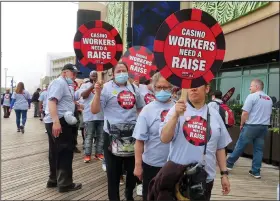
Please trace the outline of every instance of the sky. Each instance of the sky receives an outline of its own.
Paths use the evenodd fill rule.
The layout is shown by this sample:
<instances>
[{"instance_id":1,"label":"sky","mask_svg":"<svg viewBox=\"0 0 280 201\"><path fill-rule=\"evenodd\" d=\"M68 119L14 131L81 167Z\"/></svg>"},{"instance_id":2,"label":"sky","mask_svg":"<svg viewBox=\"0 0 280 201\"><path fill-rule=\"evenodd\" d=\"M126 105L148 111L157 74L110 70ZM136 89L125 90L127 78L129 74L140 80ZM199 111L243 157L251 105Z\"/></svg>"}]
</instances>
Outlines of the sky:
<instances>
[{"instance_id":1,"label":"sky","mask_svg":"<svg viewBox=\"0 0 280 201\"><path fill-rule=\"evenodd\" d=\"M8 68L7 75L10 76L14 76L14 80L17 82L23 81L26 89L33 94L33 90L40 86L40 78L46 75L47 55L48 53L73 52L74 56L73 42L74 36L76 32L78 4L67 2L1 2L1 50L2 54L1 63L1 87L5 87L5 72L4 68ZM11 78L7 78L7 86L10 85Z\"/></svg>"}]
</instances>

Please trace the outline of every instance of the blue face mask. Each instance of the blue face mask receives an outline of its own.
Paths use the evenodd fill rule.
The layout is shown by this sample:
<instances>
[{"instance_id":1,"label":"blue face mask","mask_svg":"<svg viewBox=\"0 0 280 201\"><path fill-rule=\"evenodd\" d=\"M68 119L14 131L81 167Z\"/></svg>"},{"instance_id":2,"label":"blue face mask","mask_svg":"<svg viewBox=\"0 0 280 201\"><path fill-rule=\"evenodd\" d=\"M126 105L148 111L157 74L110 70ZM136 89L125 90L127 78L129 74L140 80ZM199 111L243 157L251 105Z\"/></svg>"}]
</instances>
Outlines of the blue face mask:
<instances>
[{"instance_id":1,"label":"blue face mask","mask_svg":"<svg viewBox=\"0 0 280 201\"><path fill-rule=\"evenodd\" d=\"M171 92L163 90L160 91L155 93L155 96L157 100L161 102L165 102L169 100L171 97Z\"/></svg>"},{"instance_id":2,"label":"blue face mask","mask_svg":"<svg viewBox=\"0 0 280 201\"><path fill-rule=\"evenodd\" d=\"M68 84L69 85L70 85L74 84L73 80L70 78L66 78L66 80Z\"/></svg>"},{"instance_id":3,"label":"blue face mask","mask_svg":"<svg viewBox=\"0 0 280 201\"><path fill-rule=\"evenodd\" d=\"M115 77L115 81L119 84L123 84L127 82L128 78L128 73L118 73L120 74L116 74Z\"/></svg>"}]
</instances>

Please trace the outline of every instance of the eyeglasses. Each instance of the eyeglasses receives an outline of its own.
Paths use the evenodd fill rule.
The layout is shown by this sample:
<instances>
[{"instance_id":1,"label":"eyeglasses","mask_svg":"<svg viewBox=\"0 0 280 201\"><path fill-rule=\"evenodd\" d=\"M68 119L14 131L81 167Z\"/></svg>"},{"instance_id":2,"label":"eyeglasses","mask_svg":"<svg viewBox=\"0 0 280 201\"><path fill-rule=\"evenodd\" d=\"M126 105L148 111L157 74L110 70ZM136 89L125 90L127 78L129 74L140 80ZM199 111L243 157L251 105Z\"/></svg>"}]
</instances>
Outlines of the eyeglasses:
<instances>
[{"instance_id":1,"label":"eyeglasses","mask_svg":"<svg viewBox=\"0 0 280 201\"><path fill-rule=\"evenodd\" d=\"M170 87L158 86L154 86L155 90L158 91L164 90L165 91L171 91L171 87L169 86Z\"/></svg>"}]
</instances>

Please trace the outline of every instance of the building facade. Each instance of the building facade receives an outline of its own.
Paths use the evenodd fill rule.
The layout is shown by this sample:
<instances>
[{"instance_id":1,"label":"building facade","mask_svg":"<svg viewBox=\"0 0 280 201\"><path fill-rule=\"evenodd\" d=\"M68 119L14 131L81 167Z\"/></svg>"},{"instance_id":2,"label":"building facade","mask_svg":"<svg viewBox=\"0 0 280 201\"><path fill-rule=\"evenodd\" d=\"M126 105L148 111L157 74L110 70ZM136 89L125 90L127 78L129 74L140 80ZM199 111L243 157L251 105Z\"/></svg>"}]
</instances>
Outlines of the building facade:
<instances>
[{"instance_id":1,"label":"building facade","mask_svg":"<svg viewBox=\"0 0 280 201\"><path fill-rule=\"evenodd\" d=\"M76 57L74 56L67 56L69 57L58 58L60 59L55 59L50 62L52 63L51 74L52 76L49 77L50 82L55 79L59 76L62 70L63 66L69 63L75 64L76 62Z\"/></svg>"},{"instance_id":2,"label":"building facade","mask_svg":"<svg viewBox=\"0 0 280 201\"><path fill-rule=\"evenodd\" d=\"M207 12L213 16L222 26L226 42L226 55L222 66L214 81L211 82L211 90L219 89L225 94L230 88L235 87L235 93L231 99L231 103L238 103L242 104L249 93L250 81L255 78L261 79L264 83L264 91L269 95L279 101L279 12L279 2L207 2L173 2L172 5L165 2L142 2L142 7L136 8L136 2L133 2L131 8L128 2L111 2L104 5L107 9L106 13L101 18L116 27L122 36L125 52L127 47L127 27L132 26L134 36L143 29L148 29L140 24L148 24L153 21L152 17L147 17L153 11L156 17L157 9L160 9L159 14L163 13L167 16L160 15L162 19L159 18L155 26L159 26L164 19L169 15L168 13L175 9L198 8ZM147 37L152 43L147 45L146 40L140 41L138 45L143 45L149 48L154 44L152 38L155 34L155 30ZM110 79L113 74L109 71L105 73L105 79ZM142 22L136 21L138 15L143 18ZM135 46L135 38L133 42Z\"/></svg>"}]
</instances>

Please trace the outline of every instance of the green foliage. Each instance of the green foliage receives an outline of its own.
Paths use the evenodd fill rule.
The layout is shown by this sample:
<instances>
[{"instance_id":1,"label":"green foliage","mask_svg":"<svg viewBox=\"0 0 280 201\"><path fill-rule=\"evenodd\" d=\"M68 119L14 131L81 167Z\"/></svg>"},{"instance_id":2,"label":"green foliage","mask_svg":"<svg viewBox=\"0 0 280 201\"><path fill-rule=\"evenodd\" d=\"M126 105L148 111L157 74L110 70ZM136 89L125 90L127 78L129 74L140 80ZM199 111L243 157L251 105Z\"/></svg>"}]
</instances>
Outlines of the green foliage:
<instances>
[{"instance_id":1,"label":"green foliage","mask_svg":"<svg viewBox=\"0 0 280 201\"><path fill-rule=\"evenodd\" d=\"M269 4L270 3L269 1L257 2L248 1L246 2L232 2L226 1L228 2L222 1L214 2L212 1L202 2L196 1L198 2L193 2L193 8L197 8L202 10L212 15L220 24L224 24L236 19L240 17L248 14L253 11L262 7Z\"/></svg>"},{"instance_id":2,"label":"green foliage","mask_svg":"<svg viewBox=\"0 0 280 201\"><path fill-rule=\"evenodd\" d=\"M243 105L241 104L231 104L233 105L229 105L230 109L234 112L235 118L235 124L239 126L240 124L241 117L242 111L242 109Z\"/></svg>"},{"instance_id":3,"label":"green foliage","mask_svg":"<svg viewBox=\"0 0 280 201\"><path fill-rule=\"evenodd\" d=\"M280 134L278 133L280 133L279 128L274 128L276 127L268 129L274 133Z\"/></svg>"}]
</instances>

